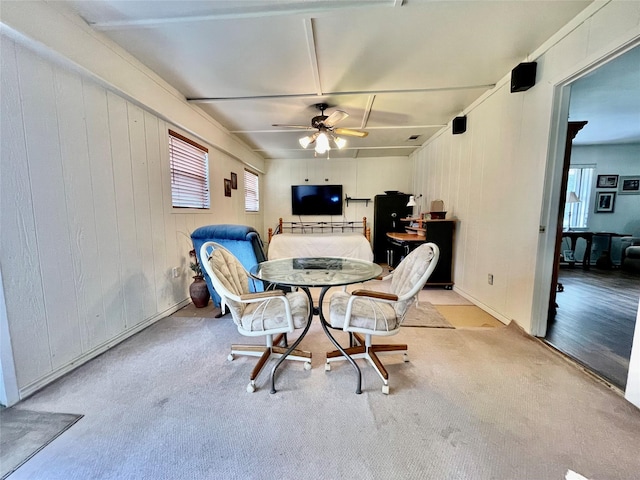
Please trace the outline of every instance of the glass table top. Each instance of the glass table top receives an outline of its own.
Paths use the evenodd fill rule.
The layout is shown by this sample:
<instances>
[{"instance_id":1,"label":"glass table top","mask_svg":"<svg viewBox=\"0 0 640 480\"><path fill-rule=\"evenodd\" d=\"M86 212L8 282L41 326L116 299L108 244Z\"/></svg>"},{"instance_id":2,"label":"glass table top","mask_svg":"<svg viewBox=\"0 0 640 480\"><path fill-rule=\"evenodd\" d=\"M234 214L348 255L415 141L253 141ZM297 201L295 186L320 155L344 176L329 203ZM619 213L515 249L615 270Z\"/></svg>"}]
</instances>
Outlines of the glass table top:
<instances>
[{"instance_id":1,"label":"glass table top","mask_svg":"<svg viewBox=\"0 0 640 480\"><path fill-rule=\"evenodd\" d=\"M250 271L251 277L272 283L296 287L318 287L347 285L366 281L381 276L382 268L374 263L355 259L336 257L307 257L303 258L289 258L267 261L254 266Z\"/></svg>"}]
</instances>

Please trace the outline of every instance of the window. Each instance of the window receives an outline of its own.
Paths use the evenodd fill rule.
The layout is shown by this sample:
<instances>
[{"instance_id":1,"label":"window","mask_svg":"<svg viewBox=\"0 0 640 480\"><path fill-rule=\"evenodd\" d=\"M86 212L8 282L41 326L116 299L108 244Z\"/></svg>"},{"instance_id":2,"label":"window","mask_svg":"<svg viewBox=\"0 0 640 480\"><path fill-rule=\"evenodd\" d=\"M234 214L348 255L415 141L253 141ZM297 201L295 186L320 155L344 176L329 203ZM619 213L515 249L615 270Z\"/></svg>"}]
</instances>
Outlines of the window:
<instances>
[{"instance_id":1,"label":"window","mask_svg":"<svg viewBox=\"0 0 640 480\"><path fill-rule=\"evenodd\" d=\"M210 200L208 166L208 149L169 129L169 151L171 180L172 202L172 207L206 209L210 208Z\"/></svg>"},{"instance_id":2,"label":"window","mask_svg":"<svg viewBox=\"0 0 640 480\"><path fill-rule=\"evenodd\" d=\"M567 184L567 195L564 214L563 225L563 229L586 228L588 223L589 205L593 182L594 166L574 166L569 169ZM575 197L571 194L574 193Z\"/></svg>"},{"instance_id":3,"label":"window","mask_svg":"<svg viewBox=\"0 0 640 480\"><path fill-rule=\"evenodd\" d=\"M245 169L244 173L245 195L245 212L259 212L259 179L258 175L250 171Z\"/></svg>"}]
</instances>

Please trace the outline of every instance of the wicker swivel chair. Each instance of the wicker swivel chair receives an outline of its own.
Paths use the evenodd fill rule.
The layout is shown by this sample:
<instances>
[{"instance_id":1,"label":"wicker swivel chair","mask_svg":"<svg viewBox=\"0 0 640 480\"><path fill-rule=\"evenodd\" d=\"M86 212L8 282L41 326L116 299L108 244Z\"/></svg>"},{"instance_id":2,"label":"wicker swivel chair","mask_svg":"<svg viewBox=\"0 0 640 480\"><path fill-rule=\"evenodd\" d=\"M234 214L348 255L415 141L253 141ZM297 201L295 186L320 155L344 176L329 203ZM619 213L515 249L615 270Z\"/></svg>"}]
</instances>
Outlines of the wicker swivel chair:
<instances>
[{"instance_id":1,"label":"wicker swivel chair","mask_svg":"<svg viewBox=\"0 0 640 480\"><path fill-rule=\"evenodd\" d=\"M236 257L225 248L214 242L205 242L200 248L200 258L203 259L202 265L209 276L224 305L228 307L239 332L246 336L266 336L266 345L232 345L228 360L233 360L235 354L261 357L250 375L250 382L247 387L247 392L254 392L256 388L256 379L269 359L279 358L288 350L286 333L293 333L295 329L304 328L307 324L310 308L308 299L305 293L299 292L286 293L280 290L271 290L260 292L251 292L248 274ZM306 370L311 368L311 353L294 349L285 360L302 361Z\"/></svg>"},{"instance_id":2,"label":"wicker swivel chair","mask_svg":"<svg viewBox=\"0 0 640 480\"><path fill-rule=\"evenodd\" d=\"M341 329L352 334L357 344L344 350L353 359L365 358L383 380L382 393L389 394L388 373L378 357L379 354L404 353L404 362L408 361L406 344L390 345L392 344L376 345L372 344L372 336L390 336L398 333L408 308L416 299L419 292L424 286L437 264L439 253L438 247L432 243L425 243L409 253L397 267L385 280L390 279L390 292L380 292L369 290L356 290L350 293L344 291L333 294L330 301L330 321L332 328ZM347 360L338 349L327 353L325 370L330 371L332 362Z\"/></svg>"}]
</instances>

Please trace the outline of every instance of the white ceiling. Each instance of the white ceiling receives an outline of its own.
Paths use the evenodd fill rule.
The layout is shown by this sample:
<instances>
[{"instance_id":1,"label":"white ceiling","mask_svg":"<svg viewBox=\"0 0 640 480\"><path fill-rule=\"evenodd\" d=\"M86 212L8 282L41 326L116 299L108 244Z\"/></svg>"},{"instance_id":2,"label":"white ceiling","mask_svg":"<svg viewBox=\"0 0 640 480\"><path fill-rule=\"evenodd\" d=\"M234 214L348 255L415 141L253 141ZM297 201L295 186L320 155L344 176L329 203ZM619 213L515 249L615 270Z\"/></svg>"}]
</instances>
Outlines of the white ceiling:
<instances>
[{"instance_id":1,"label":"white ceiling","mask_svg":"<svg viewBox=\"0 0 640 480\"><path fill-rule=\"evenodd\" d=\"M71 0L66 2L97 30L104 33L179 90L265 158L311 158L314 151L301 149L297 141L306 131L275 127L271 124L309 125L311 118L319 113L312 105L324 101L333 107L350 113L338 126L369 131L368 138L349 137L346 149L331 151L331 158L407 155L427 140L586 7L592 0L464 1L406 0L271 0L149 1ZM417 140L407 140L412 135L420 135Z\"/></svg>"},{"instance_id":2,"label":"white ceiling","mask_svg":"<svg viewBox=\"0 0 640 480\"><path fill-rule=\"evenodd\" d=\"M637 46L576 81L571 84L570 120L577 121L588 120L587 124L577 135L573 142L574 145L640 143L640 46Z\"/></svg>"}]
</instances>

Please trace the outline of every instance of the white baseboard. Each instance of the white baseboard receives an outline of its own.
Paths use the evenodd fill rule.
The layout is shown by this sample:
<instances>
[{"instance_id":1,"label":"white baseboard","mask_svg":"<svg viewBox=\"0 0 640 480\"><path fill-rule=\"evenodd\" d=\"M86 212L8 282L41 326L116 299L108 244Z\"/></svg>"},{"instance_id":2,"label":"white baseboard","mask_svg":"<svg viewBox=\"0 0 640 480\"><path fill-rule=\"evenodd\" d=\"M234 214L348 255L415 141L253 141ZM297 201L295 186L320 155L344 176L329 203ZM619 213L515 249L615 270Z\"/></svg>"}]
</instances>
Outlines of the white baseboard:
<instances>
[{"instance_id":1,"label":"white baseboard","mask_svg":"<svg viewBox=\"0 0 640 480\"><path fill-rule=\"evenodd\" d=\"M133 335L182 308L192 301L188 298L168 309L153 316L110 339L106 342L95 347L69 362L57 368L46 375L27 385L19 390L20 400L23 400L62 376L110 349Z\"/></svg>"}]
</instances>

